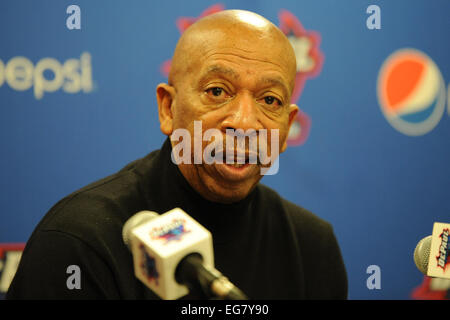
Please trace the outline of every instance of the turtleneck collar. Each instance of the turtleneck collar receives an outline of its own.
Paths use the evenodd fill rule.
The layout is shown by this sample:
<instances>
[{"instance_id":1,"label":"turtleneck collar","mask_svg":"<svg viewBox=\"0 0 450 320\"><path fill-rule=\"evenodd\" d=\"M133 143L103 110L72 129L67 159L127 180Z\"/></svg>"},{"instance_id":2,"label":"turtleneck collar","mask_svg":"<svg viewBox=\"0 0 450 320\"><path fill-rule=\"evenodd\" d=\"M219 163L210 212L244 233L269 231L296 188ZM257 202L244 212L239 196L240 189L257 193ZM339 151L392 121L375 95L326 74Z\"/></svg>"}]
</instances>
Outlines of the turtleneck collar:
<instances>
[{"instance_id":1,"label":"turtleneck collar","mask_svg":"<svg viewBox=\"0 0 450 320\"><path fill-rule=\"evenodd\" d=\"M172 162L171 157L172 146L168 137L162 147L154 157L150 157L153 153L146 157L137 170L143 177L143 189L148 202L149 209L160 213L164 213L177 207L182 209L206 228L213 234L215 243L224 243L231 239L233 233L233 229L237 227L240 221L251 219L251 207L255 197L258 192L258 187L254 188L252 192L244 199L235 203L227 204L212 202L204 198L194 189L191 186L182 174L177 165Z\"/></svg>"}]
</instances>

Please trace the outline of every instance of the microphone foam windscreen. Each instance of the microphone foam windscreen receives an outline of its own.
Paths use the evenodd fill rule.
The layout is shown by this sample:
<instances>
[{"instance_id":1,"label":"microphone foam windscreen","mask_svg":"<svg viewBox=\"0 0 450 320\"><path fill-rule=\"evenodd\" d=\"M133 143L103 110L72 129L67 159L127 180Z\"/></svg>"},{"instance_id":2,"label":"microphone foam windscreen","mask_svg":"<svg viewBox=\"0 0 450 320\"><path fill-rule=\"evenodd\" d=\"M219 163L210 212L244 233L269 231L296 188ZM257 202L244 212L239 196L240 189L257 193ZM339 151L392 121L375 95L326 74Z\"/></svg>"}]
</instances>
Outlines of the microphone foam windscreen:
<instances>
[{"instance_id":1,"label":"microphone foam windscreen","mask_svg":"<svg viewBox=\"0 0 450 320\"><path fill-rule=\"evenodd\" d=\"M415 249L414 254L414 261L417 267L422 273L426 275L427 274L430 252L432 239L431 235L420 240Z\"/></svg>"},{"instance_id":2,"label":"microphone foam windscreen","mask_svg":"<svg viewBox=\"0 0 450 320\"><path fill-rule=\"evenodd\" d=\"M122 232L122 237L125 244L129 247L131 230L139 225L155 218L159 216L156 212L148 211L139 211L141 212L137 213L127 220L123 227Z\"/></svg>"}]
</instances>

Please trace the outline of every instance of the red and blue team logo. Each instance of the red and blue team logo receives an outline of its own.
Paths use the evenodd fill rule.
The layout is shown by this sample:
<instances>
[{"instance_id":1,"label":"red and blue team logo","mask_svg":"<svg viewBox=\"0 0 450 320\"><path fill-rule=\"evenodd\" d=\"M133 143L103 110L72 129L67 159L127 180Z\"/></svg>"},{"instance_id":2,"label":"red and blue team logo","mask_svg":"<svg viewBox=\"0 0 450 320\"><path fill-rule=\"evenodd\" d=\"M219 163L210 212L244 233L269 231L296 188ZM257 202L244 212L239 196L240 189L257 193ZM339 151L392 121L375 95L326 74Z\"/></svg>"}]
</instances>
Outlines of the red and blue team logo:
<instances>
[{"instance_id":1,"label":"red and blue team logo","mask_svg":"<svg viewBox=\"0 0 450 320\"><path fill-rule=\"evenodd\" d=\"M158 285L159 273L156 266L156 261L146 250L144 245L140 243L139 248L141 251L142 256L141 263L141 268L148 281L154 281L156 285Z\"/></svg>"},{"instance_id":2,"label":"red and blue team logo","mask_svg":"<svg viewBox=\"0 0 450 320\"><path fill-rule=\"evenodd\" d=\"M321 40L321 36L318 32L305 29L297 17L287 10L280 10L279 17L280 22L279 27L289 40L295 52L297 65L297 71L294 88L291 100L291 103L297 103L301 95L307 79L313 78L319 75L322 69L324 60L324 56L319 48ZM293 122L288 137L288 145L293 146L298 146L304 144L308 138L311 126L311 119L304 111L300 110Z\"/></svg>"},{"instance_id":3,"label":"red and blue team logo","mask_svg":"<svg viewBox=\"0 0 450 320\"><path fill-rule=\"evenodd\" d=\"M379 73L377 84L378 98L382 112L387 120L395 129L404 134L412 136L424 135L434 129L442 117L445 109L445 98L446 90L444 81L440 71L432 59L422 52L415 49L402 49L395 52L388 57L383 64Z\"/></svg>"},{"instance_id":4,"label":"red and blue team logo","mask_svg":"<svg viewBox=\"0 0 450 320\"><path fill-rule=\"evenodd\" d=\"M321 71L324 59L324 55L319 48L321 40L320 34L315 31L306 30L297 17L287 10L280 10L279 15L279 27L292 44L296 56L297 66L297 73L295 81L295 85L291 99L291 103L297 103L305 85L306 80L318 76ZM311 126L311 120L305 111L299 111L291 127L287 141L289 146L296 146L304 144L308 138ZM209 7L200 14L199 17L182 17L176 20L176 24L181 34L197 20L208 15L224 10L223 4L216 4ZM167 60L162 64L161 69L162 74L168 76L171 64L171 60Z\"/></svg>"},{"instance_id":5,"label":"red and blue team logo","mask_svg":"<svg viewBox=\"0 0 450 320\"><path fill-rule=\"evenodd\" d=\"M185 234L190 232L190 230L187 230L185 226L185 219L175 219L170 223L153 229L150 235L152 239L157 240L155 239L165 240L165 244L175 240L180 241Z\"/></svg>"}]
</instances>

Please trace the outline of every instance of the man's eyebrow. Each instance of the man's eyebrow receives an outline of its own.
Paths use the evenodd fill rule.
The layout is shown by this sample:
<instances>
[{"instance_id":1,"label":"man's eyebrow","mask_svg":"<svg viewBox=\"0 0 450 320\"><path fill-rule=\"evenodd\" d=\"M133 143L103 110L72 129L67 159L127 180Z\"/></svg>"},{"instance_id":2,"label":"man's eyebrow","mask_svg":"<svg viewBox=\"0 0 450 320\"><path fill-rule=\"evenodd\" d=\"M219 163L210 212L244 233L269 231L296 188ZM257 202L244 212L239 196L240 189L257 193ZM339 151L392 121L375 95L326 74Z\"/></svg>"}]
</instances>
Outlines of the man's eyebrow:
<instances>
[{"instance_id":1,"label":"man's eyebrow","mask_svg":"<svg viewBox=\"0 0 450 320\"><path fill-rule=\"evenodd\" d=\"M234 79L238 79L239 78L239 74L234 70L230 68L225 67L218 65L211 65L213 66L209 66L206 70L205 75L206 76L213 74L221 74L230 76L234 78Z\"/></svg>"},{"instance_id":2,"label":"man's eyebrow","mask_svg":"<svg viewBox=\"0 0 450 320\"><path fill-rule=\"evenodd\" d=\"M270 84L271 85L280 87L284 92L285 96L288 96L289 90L285 83L281 78L275 77L265 77L261 79L261 82Z\"/></svg>"}]
</instances>

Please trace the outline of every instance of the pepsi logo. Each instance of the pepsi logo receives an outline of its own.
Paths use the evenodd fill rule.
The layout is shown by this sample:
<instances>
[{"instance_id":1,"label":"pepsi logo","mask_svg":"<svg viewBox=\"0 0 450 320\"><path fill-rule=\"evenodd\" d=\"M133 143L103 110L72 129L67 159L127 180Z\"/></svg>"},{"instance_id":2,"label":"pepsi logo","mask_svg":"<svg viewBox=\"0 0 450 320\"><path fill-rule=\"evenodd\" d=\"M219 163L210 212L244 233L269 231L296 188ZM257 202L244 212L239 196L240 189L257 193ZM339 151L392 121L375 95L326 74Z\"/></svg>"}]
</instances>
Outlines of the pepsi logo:
<instances>
[{"instance_id":1,"label":"pepsi logo","mask_svg":"<svg viewBox=\"0 0 450 320\"><path fill-rule=\"evenodd\" d=\"M381 110L387 121L397 130L405 135L414 136L418 136L426 134L435 128L442 117L445 109L446 89L442 75L439 69L432 59L424 53L415 49L401 49L391 54L385 61L380 70L377 83L378 99Z\"/></svg>"}]
</instances>

